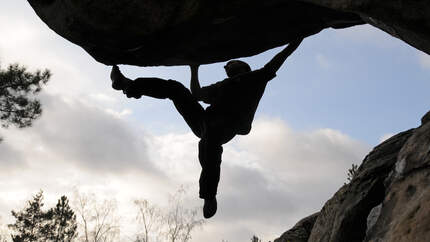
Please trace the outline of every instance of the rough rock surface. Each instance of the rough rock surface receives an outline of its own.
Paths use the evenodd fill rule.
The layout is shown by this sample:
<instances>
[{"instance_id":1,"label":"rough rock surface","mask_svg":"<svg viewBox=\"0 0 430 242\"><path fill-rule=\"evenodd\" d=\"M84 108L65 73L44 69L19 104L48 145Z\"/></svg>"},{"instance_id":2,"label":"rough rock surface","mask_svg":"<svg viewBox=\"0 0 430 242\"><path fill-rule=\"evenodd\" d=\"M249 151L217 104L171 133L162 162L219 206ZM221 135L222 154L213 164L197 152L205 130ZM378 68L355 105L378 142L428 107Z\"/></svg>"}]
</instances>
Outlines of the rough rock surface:
<instances>
[{"instance_id":1,"label":"rough rock surface","mask_svg":"<svg viewBox=\"0 0 430 242\"><path fill-rule=\"evenodd\" d=\"M287 231L283 234L277 239L274 240L274 242L307 242L308 239L316 219L318 217L319 213L315 213L299 221L294 227Z\"/></svg>"},{"instance_id":2,"label":"rough rock surface","mask_svg":"<svg viewBox=\"0 0 430 242\"><path fill-rule=\"evenodd\" d=\"M181 65L193 63L212 63L239 57L250 56L287 43L300 35L309 36L329 27L343 27L365 23L358 15L334 10L313 4L290 0L222 0L214 1L192 0L148 0L142 1L120 0L84 0L80 1L58 0L28 0L39 16L51 29L70 41L82 47L98 61L107 64L128 64L144 66L167 65Z\"/></svg>"},{"instance_id":3,"label":"rough rock surface","mask_svg":"<svg viewBox=\"0 0 430 242\"><path fill-rule=\"evenodd\" d=\"M356 242L361 241L365 238L367 217L371 209L379 204L383 201L385 192L384 183L385 180L393 169L397 160L397 156L401 148L412 134L414 130L409 130L395 136L376 147L367 155L362 164L358 169L358 173L350 183L342 187L323 207L310 235L309 241L328 242Z\"/></svg>"},{"instance_id":4,"label":"rough rock surface","mask_svg":"<svg viewBox=\"0 0 430 242\"><path fill-rule=\"evenodd\" d=\"M365 241L369 241L376 242L381 241L394 242L424 242L429 241L430 235L430 133L430 123L426 123L416 130L399 152L398 159L394 170L389 178L386 182L387 188L387 193L382 204L380 215L376 223L371 229L367 235Z\"/></svg>"},{"instance_id":5,"label":"rough rock surface","mask_svg":"<svg viewBox=\"0 0 430 242\"><path fill-rule=\"evenodd\" d=\"M299 241L318 242L357 242L361 241L372 242L427 242L430 235L430 122L423 122L420 127L397 134L376 147L367 155L351 182L340 188L330 200L326 202L319 214L308 239ZM424 116L422 120L427 120L430 112Z\"/></svg>"},{"instance_id":6,"label":"rough rock surface","mask_svg":"<svg viewBox=\"0 0 430 242\"><path fill-rule=\"evenodd\" d=\"M337 28L346 27L367 22L381 29L421 50L430 53L430 5L427 0L380 0L376 1L362 0L225 0L214 1L194 0L147 0L143 1L121 0L84 0L80 1L58 0L28 0L42 20L52 29L60 35L83 48L98 61L107 64L128 64L144 66L171 65L181 65L195 63L212 63L240 57L255 55L264 51L287 43L300 35L307 36L315 34L325 28L332 27Z\"/></svg>"},{"instance_id":7,"label":"rough rock surface","mask_svg":"<svg viewBox=\"0 0 430 242\"><path fill-rule=\"evenodd\" d=\"M393 36L403 40L418 49L430 54L430 5L428 0L379 0L375 1L365 0L301 0L307 2L312 3L341 11L353 12L358 14L368 23L389 33Z\"/></svg>"}]
</instances>

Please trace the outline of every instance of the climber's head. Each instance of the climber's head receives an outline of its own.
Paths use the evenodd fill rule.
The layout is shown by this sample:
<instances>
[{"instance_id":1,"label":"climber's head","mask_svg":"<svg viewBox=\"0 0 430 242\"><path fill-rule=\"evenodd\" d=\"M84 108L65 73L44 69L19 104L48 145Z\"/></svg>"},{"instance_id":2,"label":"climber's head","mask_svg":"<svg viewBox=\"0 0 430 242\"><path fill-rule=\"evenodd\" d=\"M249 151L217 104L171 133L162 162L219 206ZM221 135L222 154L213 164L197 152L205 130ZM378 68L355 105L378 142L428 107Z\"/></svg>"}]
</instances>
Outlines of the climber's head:
<instances>
[{"instance_id":1,"label":"climber's head","mask_svg":"<svg viewBox=\"0 0 430 242\"><path fill-rule=\"evenodd\" d=\"M251 71L251 70L250 66L246 63L242 61L238 60L232 60L228 62L227 63L224 67L228 77L232 77L236 76L240 74L246 73Z\"/></svg>"}]
</instances>

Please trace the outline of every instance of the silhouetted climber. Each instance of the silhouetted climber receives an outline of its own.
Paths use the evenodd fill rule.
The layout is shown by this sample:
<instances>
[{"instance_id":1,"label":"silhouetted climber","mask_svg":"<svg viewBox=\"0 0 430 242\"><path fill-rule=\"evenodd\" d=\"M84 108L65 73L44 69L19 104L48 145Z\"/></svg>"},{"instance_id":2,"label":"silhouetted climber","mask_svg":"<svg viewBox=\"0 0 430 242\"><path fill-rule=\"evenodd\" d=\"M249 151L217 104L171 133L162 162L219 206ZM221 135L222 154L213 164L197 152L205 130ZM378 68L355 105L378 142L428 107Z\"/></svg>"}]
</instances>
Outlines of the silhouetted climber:
<instances>
[{"instance_id":1,"label":"silhouetted climber","mask_svg":"<svg viewBox=\"0 0 430 242\"><path fill-rule=\"evenodd\" d=\"M139 78L134 81L124 77L117 66L113 66L111 74L112 87L117 90L122 90L130 98L139 98L143 95L163 99L168 98L172 100L176 108L196 136L200 138L199 147L199 159L202 169L199 182L200 186L199 196L204 200L203 214L205 218L210 218L216 213L217 207L216 195L220 174L221 155L223 150L222 145L228 142L237 134L245 135L250 132L254 115L267 83L276 76L276 73L288 56L292 54L301 43L301 39L292 42L262 68L252 71L249 65L242 61L236 60L229 61L224 68L229 78L206 87L200 87L198 76L198 65L191 65L191 79L190 86L191 92L179 82L172 80L167 80L156 78ZM202 101L211 105L204 109L197 101Z\"/></svg>"}]
</instances>

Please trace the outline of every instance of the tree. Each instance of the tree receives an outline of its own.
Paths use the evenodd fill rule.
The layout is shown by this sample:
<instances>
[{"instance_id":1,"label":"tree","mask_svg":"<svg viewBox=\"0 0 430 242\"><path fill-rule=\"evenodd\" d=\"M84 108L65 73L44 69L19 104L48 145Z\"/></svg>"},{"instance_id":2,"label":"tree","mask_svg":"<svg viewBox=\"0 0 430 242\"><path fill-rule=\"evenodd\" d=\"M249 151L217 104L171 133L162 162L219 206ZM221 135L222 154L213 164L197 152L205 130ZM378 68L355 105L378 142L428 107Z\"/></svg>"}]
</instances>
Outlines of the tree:
<instances>
[{"instance_id":1,"label":"tree","mask_svg":"<svg viewBox=\"0 0 430 242\"><path fill-rule=\"evenodd\" d=\"M72 209L70 208L68 200L66 196L62 196L58 201L57 206L46 211L42 210L43 205L43 191L41 191L33 197L33 200L28 201L26 207L22 210L17 212L12 210L12 216L14 216L16 220L15 224L10 224L9 227L13 232L11 236L14 242L71 242L76 236L76 217Z\"/></svg>"},{"instance_id":2,"label":"tree","mask_svg":"<svg viewBox=\"0 0 430 242\"><path fill-rule=\"evenodd\" d=\"M148 200L135 200L134 203L138 210L138 214L136 218L140 226L142 226L140 230L143 231L137 235L136 242L149 242L151 236L157 236L159 230L162 223L162 214L160 209L156 206L150 204Z\"/></svg>"},{"instance_id":3,"label":"tree","mask_svg":"<svg viewBox=\"0 0 430 242\"><path fill-rule=\"evenodd\" d=\"M55 208L51 208L48 212L48 217L50 221L49 225L48 238L49 239L54 242L71 242L77 235L77 227L76 216L74 212L70 207L68 198L66 196L62 196L58 201Z\"/></svg>"},{"instance_id":4,"label":"tree","mask_svg":"<svg viewBox=\"0 0 430 242\"><path fill-rule=\"evenodd\" d=\"M80 230L83 232L80 238L79 236L79 241L90 242L115 242L119 240L119 234L120 230L119 223L119 217L116 216L116 200L105 200L99 204L94 194L82 194L76 191L75 196L75 200L74 202L79 219Z\"/></svg>"},{"instance_id":5,"label":"tree","mask_svg":"<svg viewBox=\"0 0 430 242\"><path fill-rule=\"evenodd\" d=\"M253 235L252 239L251 237L251 242L261 242L261 238L260 240L257 236Z\"/></svg>"},{"instance_id":6,"label":"tree","mask_svg":"<svg viewBox=\"0 0 430 242\"><path fill-rule=\"evenodd\" d=\"M134 202L138 209L138 213L137 220L141 225L141 230L136 239L135 242L149 242L153 238L165 237L169 242L186 242L190 240L192 231L196 228L204 224L204 220L197 217L198 208L190 209L185 207L184 197L186 193L185 189L181 187L177 192L170 196L169 200L169 204L167 208L163 209L158 208L156 205L152 205L146 200L138 200Z\"/></svg>"},{"instance_id":7,"label":"tree","mask_svg":"<svg viewBox=\"0 0 430 242\"><path fill-rule=\"evenodd\" d=\"M10 231L8 229L1 221L2 220L0 216L0 242L9 242L11 238Z\"/></svg>"},{"instance_id":8,"label":"tree","mask_svg":"<svg viewBox=\"0 0 430 242\"><path fill-rule=\"evenodd\" d=\"M33 73L28 72L26 68L17 64L13 64L8 66L6 70L3 70L0 65L0 123L2 127L6 128L12 125L21 128L31 126L32 122L40 116L42 112L40 101L33 97L41 91L43 85L44 85L49 81L51 74L49 70L42 71L38 70Z\"/></svg>"},{"instance_id":9,"label":"tree","mask_svg":"<svg viewBox=\"0 0 430 242\"><path fill-rule=\"evenodd\" d=\"M47 231L49 231L49 226L47 223L48 217L46 213L42 211L43 203L43 192L41 191L35 195L32 200L27 202L27 207L22 210L17 212L12 209L12 216L15 217L16 221L14 224L10 224L9 228L13 230L12 239L15 242L45 242L47 238Z\"/></svg>"},{"instance_id":10,"label":"tree","mask_svg":"<svg viewBox=\"0 0 430 242\"><path fill-rule=\"evenodd\" d=\"M196 226L200 226L204 223L204 219L197 219L197 213L198 209L189 209L184 207L183 199L186 192L184 188L180 188L177 192L170 197L169 202L169 209L167 215L165 216L166 232L167 237L169 242L174 242L178 241L185 242L189 241L191 238L191 232Z\"/></svg>"}]
</instances>

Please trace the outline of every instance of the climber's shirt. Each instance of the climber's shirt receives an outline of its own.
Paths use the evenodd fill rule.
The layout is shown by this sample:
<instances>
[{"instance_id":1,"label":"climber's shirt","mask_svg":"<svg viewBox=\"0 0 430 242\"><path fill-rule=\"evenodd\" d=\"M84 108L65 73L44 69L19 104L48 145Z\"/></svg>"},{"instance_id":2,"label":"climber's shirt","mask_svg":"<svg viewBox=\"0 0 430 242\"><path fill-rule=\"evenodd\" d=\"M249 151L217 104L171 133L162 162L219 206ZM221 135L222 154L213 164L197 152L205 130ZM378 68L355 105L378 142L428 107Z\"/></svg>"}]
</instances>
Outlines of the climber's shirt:
<instances>
[{"instance_id":1,"label":"climber's shirt","mask_svg":"<svg viewBox=\"0 0 430 242\"><path fill-rule=\"evenodd\" d=\"M266 68L262 68L257 70L246 73L230 78L225 79L209 86L202 87L203 91L207 95L203 99L204 102L211 105L206 110L208 117L208 121L213 125L232 128L236 134L248 134L251 128L252 123L257 107L266 87L267 83L276 76L276 73L271 72Z\"/></svg>"}]
</instances>

